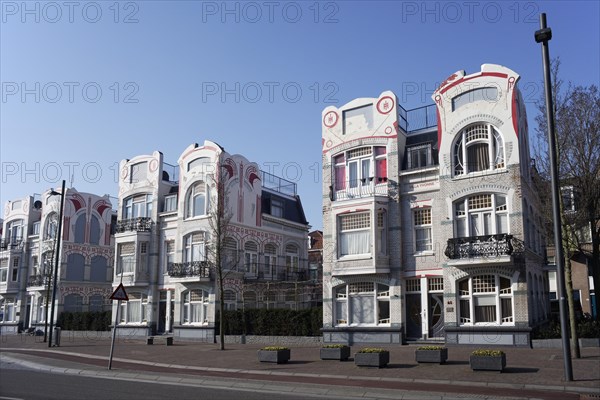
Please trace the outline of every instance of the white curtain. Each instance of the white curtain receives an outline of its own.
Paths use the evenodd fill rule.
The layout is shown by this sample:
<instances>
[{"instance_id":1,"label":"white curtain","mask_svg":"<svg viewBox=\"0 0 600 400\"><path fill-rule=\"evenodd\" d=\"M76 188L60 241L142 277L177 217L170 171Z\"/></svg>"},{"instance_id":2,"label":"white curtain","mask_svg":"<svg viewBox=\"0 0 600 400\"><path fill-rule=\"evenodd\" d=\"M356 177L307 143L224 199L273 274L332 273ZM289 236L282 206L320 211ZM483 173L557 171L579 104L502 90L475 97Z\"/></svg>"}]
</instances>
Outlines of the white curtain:
<instances>
[{"instance_id":1,"label":"white curtain","mask_svg":"<svg viewBox=\"0 0 600 400\"><path fill-rule=\"evenodd\" d=\"M374 295L367 295L365 296L360 295L356 296L351 296L351 324L372 324L375 322L374 311Z\"/></svg>"},{"instance_id":2,"label":"white curtain","mask_svg":"<svg viewBox=\"0 0 600 400\"><path fill-rule=\"evenodd\" d=\"M362 231L346 232L341 234L340 242L341 246L341 255L365 254L369 253L370 237L370 230L360 230Z\"/></svg>"},{"instance_id":3,"label":"white curtain","mask_svg":"<svg viewBox=\"0 0 600 400\"><path fill-rule=\"evenodd\" d=\"M141 300L133 300L135 301L130 301L128 302L127 313L127 322L140 322L141 320Z\"/></svg>"}]
</instances>

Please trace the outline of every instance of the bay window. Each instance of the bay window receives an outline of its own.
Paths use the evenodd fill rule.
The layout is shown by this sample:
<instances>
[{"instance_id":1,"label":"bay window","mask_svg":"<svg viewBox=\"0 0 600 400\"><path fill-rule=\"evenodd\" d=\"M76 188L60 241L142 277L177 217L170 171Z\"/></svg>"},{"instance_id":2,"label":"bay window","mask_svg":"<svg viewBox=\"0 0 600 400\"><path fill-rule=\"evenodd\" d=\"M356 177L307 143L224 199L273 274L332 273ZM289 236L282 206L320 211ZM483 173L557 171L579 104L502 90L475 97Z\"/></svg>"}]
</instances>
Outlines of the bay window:
<instances>
[{"instance_id":1,"label":"bay window","mask_svg":"<svg viewBox=\"0 0 600 400\"><path fill-rule=\"evenodd\" d=\"M371 232L371 220L369 212L361 212L342 215L338 217L339 227L339 238L340 256L370 254Z\"/></svg>"},{"instance_id":2,"label":"bay window","mask_svg":"<svg viewBox=\"0 0 600 400\"><path fill-rule=\"evenodd\" d=\"M209 211L209 192L208 185L200 180L192 186L188 191L186 199L186 217L189 218L200 216L207 215Z\"/></svg>"},{"instance_id":3,"label":"bay window","mask_svg":"<svg viewBox=\"0 0 600 400\"><path fill-rule=\"evenodd\" d=\"M135 242L129 242L127 243L120 243L118 246L118 255L117 264L116 275L119 275L123 273L133 273L135 266Z\"/></svg>"},{"instance_id":4,"label":"bay window","mask_svg":"<svg viewBox=\"0 0 600 400\"><path fill-rule=\"evenodd\" d=\"M498 194L479 194L461 199L454 203L454 210L456 237L461 237L482 236L494 234L508 233L509 227L507 201L506 196Z\"/></svg>"},{"instance_id":5,"label":"bay window","mask_svg":"<svg viewBox=\"0 0 600 400\"><path fill-rule=\"evenodd\" d=\"M152 195L148 194L143 194L130 197L125 199L123 207L123 218L124 220L143 217L152 217Z\"/></svg>"},{"instance_id":6,"label":"bay window","mask_svg":"<svg viewBox=\"0 0 600 400\"><path fill-rule=\"evenodd\" d=\"M196 232L191 234L190 234L185 237L184 260L186 262L191 262L206 261L206 253L205 232Z\"/></svg>"},{"instance_id":7,"label":"bay window","mask_svg":"<svg viewBox=\"0 0 600 400\"><path fill-rule=\"evenodd\" d=\"M333 171L334 187L336 191L351 189L350 192L353 196L363 194L373 194L372 190L364 192L363 188L372 187L375 185L387 182L387 150L385 146L367 146L346 151L333 157Z\"/></svg>"}]
</instances>

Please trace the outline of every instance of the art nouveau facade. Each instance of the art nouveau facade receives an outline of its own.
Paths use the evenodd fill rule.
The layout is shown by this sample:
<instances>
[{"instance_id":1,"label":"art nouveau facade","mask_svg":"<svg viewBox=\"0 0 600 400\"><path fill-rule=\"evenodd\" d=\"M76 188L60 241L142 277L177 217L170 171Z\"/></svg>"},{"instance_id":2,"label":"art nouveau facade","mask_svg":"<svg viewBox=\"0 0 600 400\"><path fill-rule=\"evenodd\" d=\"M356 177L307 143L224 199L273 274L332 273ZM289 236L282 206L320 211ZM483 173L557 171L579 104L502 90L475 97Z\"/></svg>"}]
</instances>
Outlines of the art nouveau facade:
<instances>
[{"instance_id":1,"label":"art nouveau facade","mask_svg":"<svg viewBox=\"0 0 600 400\"><path fill-rule=\"evenodd\" d=\"M339 108L329 107L323 111L324 225L324 339L333 342L401 342L407 339L432 339L455 343L527 345L531 328L546 319L548 312L548 289L543 279L544 248L536 193L532 190L526 113L517 84L520 76L508 68L486 63L479 72L466 76L462 70L449 77L433 94L434 105L410 111L403 110L393 92L384 92L377 98L359 98Z\"/></svg>"},{"instance_id":2,"label":"art nouveau facade","mask_svg":"<svg viewBox=\"0 0 600 400\"><path fill-rule=\"evenodd\" d=\"M55 264L58 221L61 196L49 190L42 194L7 202L4 211L4 234L0 248L0 326L3 332L14 332L31 327L42 328L50 314L48 303L51 293L49 289L50 277ZM104 311L108 309L112 278L113 250L114 246L111 229L113 213L109 197L79 192L75 188L66 189L63 213L62 238L59 250L59 264L55 305L55 322L62 311Z\"/></svg>"},{"instance_id":3,"label":"art nouveau facade","mask_svg":"<svg viewBox=\"0 0 600 400\"><path fill-rule=\"evenodd\" d=\"M308 280L307 240L308 226L294 183L261 171L256 163L250 162L242 156L229 154L216 143L205 141L203 145L192 144L181 154L176 167L164 163L162 154L158 152L121 161L120 169L118 222L116 232L116 265L113 286L123 283L130 300L122 303L118 327L122 332L137 335L171 333L178 337L210 341L214 340L216 311L220 294L216 288L213 217L216 203L221 197L230 219L224 244L226 258L223 264L225 272L225 309L265 307L302 307L311 303L305 297L305 286L297 284Z\"/></svg>"}]
</instances>

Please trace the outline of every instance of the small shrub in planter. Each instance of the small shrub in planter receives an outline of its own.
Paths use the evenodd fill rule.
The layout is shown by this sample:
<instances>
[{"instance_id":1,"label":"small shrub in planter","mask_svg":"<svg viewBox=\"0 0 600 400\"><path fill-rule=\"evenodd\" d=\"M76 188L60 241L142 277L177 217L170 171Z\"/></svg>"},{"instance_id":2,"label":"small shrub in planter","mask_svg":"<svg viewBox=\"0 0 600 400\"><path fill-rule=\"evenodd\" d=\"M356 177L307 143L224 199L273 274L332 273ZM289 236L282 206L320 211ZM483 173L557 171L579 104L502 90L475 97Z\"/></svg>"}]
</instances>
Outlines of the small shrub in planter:
<instances>
[{"instance_id":1,"label":"small shrub in planter","mask_svg":"<svg viewBox=\"0 0 600 400\"><path fill-rule=\"evenodd\" d=\"M258 350L258 358L260 362L267 362L280 364L285 363L290 360L291 353L290 349L286 347L274 346L268 346Z\"/></svg>"},{"instance_id":2,"label":"small shrub in planter","mask_svg":"<svg viewBox=\"0 0 600 400\"><path fill-rule=\"evenodd\" d=\"M386 366L389 362L389 351L382 348L363 348L356 353L354 357L355 364L358 366L362 366L375 367L381 368Z\"/></svg>"},{"instance_id":3,"label":"small shrub in planter","mask_svg":"<svg viewBox=\"0 0 600 400\"><path fill-rule=\"evenodd\" d=\"M445 363L448 357L448 348L441 346L419 346L415 352L415 358L417 362L422 363L437 363L441 364Z\"/></svg>"},{"instance_id":4,"label":"small shrub in planter","mask_svg":"<svg viewBox=\"0 0 600 400\"><path fill-rule=\"evenodd\" d=\"M346 361L350 356L350 352L351 348L349 346L341 344L329 344L323 346L320 350L320 360L333 360Z\"/></svg>"},{"instance_id":5,"label":"small shrub in planter","mask_svg":"<svg viewBox=\"0 0 600 400\"><path fill-rule=\"evenodd\" d=\"M499 350L492 350L480 349L472 352L470 358L470 366L472 370L486 370L497 371L502 372L506 365L506 357L504 352Z\"/></svg>"}]
</instances>

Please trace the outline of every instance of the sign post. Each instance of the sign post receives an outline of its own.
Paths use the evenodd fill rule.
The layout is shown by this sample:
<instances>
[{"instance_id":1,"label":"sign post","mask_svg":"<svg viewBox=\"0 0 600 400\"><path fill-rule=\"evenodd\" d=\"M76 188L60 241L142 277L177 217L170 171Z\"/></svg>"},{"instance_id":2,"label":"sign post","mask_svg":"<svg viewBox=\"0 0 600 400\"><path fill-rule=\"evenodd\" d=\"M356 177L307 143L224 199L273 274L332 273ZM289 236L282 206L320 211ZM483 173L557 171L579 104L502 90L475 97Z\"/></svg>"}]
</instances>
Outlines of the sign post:
<instances>
[{"instance_id":1,"label":"sign post","mask_svg":"<svg viewBox=\"0 0 600 400\"><path fill-rule=\"evenodd\" d=\"M119 319L119 314L121 303L121 301L128 301L128 297L121 282L119 285L110 297L111 300L118 300L115 316L115 321L113 326L113 330L109 360L108 369L110 370L112 366L112 361L115 341L116 335L116 327L118 323Z\"/></svg>"}]
</instances>

